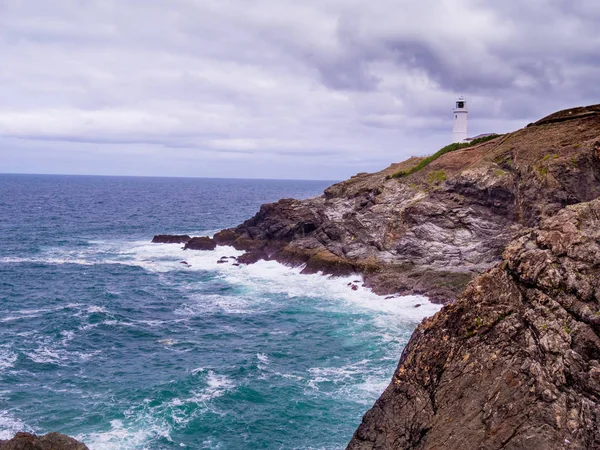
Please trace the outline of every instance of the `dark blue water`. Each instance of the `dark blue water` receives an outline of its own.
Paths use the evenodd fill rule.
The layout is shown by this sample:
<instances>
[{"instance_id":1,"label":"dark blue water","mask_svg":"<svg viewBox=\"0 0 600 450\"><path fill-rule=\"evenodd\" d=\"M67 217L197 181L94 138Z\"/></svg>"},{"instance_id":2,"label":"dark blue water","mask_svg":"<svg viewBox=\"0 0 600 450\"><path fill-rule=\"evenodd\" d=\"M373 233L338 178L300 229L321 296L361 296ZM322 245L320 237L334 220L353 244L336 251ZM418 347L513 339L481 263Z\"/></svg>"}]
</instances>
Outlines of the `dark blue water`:
<instances>
[{"instance_id":1,"label":"dark blue water","mask_svg":"<svg viewBox=\"0 0 600 450\"><path fill-rule=\"evenodd\" d=\"M421 317L438 309L413 297L385 300L362 288L354 292L346 285L351 279L305 275L270 261L241 267L216 262L222 256L240 255L235 249L221 247L209 252L182 251L180 245L149 244L154 233L204 235L239 223L253 215L263 203L286 197L304 198L320 194L329 182L12 175L0 175L0 436L6 439L19 430L38 432L59 431L81 438L91 449L193 448L244 449L342 448L350 438L361 417L386 386L408 337Z\"/></svg>"}]
</instances>

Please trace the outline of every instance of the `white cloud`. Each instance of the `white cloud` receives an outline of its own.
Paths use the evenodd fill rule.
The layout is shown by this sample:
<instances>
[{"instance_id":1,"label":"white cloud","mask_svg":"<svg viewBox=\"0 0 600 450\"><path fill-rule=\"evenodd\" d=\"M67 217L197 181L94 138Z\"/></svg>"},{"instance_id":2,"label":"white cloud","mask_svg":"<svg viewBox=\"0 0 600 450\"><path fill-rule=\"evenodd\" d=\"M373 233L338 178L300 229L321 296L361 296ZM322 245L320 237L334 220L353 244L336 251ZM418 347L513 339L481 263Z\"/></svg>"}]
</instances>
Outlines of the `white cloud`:
<instances>
[{"instance_id":1,"label":"white cloud","mask_svg":"<svg viewBox=\"0 0 600 450\"><path fill-rule=\"evenodd\" d=\"M110 173L214 176L343 178L358 171L375 170L416 153L430 153L450 141L451 107L456 94L466 94L470 104L472 132L507 131L563 107L598 102L600 66L597 2L553 0L524 4L515 0L495 3L481 1L333 0L265 0L257 3L238 0L189 0L126 2L93 0L83 3L73 0L1 0L0 11L0 171ZM134 171L131 158L137 158Z\"/></svg>"}]
</instances>

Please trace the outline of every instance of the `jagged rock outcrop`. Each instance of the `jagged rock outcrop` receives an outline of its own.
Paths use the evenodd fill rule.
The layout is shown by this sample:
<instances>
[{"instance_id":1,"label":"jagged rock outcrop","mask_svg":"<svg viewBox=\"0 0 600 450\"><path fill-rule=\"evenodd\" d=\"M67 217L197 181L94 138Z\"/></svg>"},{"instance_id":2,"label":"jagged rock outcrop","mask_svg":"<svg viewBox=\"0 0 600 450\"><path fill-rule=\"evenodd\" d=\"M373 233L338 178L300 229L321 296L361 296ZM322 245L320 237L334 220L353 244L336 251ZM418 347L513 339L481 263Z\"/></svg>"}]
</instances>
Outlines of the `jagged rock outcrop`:
<instances>
[{"instance_id":1,"label":"jagged rock outcrop","mask_svg":"<svg viewBox=\"0 0 600 450\"><path fill-rule=\"evenodd\" d=\"M12 439L8 440L0 441L0 450L89 450L87 446L68 436L53 432L42 436L38 436L30 433L22 432L18 432Z\"/></svg>"},{"instance_id":2,"label":"jagged rock outcrop","mask_svg":"<svg viewBox=\"0 0 600 450\"><path fill-rule=\"evenodd\" d=\"M192 239L189 235L155 235L152 240L152 243L186 243Z\"/></svg>"},{"instance_id":3,"label":"jagged rock outcrop","mask_svg":"<svg viewBox=\"0 0 600 450\"><path fill-rule=\"evenodd\" d=\"M349 450L384 449L479 449L547 450L552 449L600 449L600 199L567 207L554 216L542 220L539 228L523 231L504 251L502 262L471 282L459 299L419 326L404 351L391 383L364 418L348 446Z\"/></svg>"},{"instance_id":4,"label":"jagged rock outcrop","mask_svg":"<svg viewBox=\"0 0 600 450\"><path fill-rule=\"evenodd\" d=\"M423 159L415 157L374 174L361 174L327 188L323 196L300 201L288 199L262 206L257 215L235 228L214 235L214 243L233 246L248 253L239 262L272 259L291 264L306 264L305 272L321 271L332 274L361 273L367 285L379 294L420 293L435 301L445 302L453 300L473 277L494 265L508 242L526 227L536 226L542 218L551 216L567 205L592 200L600 195L600 105L558 112L525 128L479 145L445 154L421 170L401 178L390 178L396 171L410 169Z\"/></svg>"}]
</instances>

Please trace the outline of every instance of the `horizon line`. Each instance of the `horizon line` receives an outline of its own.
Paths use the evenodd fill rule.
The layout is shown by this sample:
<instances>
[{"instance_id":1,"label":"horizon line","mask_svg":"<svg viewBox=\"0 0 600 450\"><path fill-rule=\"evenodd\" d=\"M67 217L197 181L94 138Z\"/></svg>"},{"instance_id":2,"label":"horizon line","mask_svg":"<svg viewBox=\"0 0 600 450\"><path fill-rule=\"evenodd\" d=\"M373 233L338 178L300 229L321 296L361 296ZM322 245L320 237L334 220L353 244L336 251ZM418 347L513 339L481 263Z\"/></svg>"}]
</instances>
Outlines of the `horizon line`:
<instances>
[{"instance_id":1,"label":"horizon line","mask_svg":"<svg viewBox=\"0 0 600 450\"><path fill-rule=\"evenodd\" d=\"M323 179L308 179L286 178L263 178L241 177L218 177L196 176L180 176L158 175L126 175L104 174L89 174L55 173L34 173L12 172L0 172L0 176L7 175L38 176L50 176L93 177L131 178L159 178L190 179L230 180L244 180L267 181L312 181L335 182L339 182L344 180L331 179L329 180Z\"/></svg>"}]
</instances>

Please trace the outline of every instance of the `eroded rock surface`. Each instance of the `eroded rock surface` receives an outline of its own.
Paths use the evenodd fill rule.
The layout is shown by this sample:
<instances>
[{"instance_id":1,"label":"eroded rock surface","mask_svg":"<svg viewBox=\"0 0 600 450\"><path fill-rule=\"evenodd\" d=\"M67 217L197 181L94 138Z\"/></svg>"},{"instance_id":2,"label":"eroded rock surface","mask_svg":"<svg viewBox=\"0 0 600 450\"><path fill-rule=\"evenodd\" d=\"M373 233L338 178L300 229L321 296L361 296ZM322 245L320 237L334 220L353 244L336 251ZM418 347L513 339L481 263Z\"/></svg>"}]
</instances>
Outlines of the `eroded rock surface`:
<instances>
[{"instance_id":1,"label":"eroded rock surface","mask_svg":"<svg viewBox=\"0 0 600 450\"><path fill-rule=\"evenodd\" d=\"M472 281L459 299L419 326L404 351L391 383L364 418L348 446L350 450L383 449L512 449L533 450L564 449L600 449L600 199L567 207L554 216L542 220L539 228L525 231L507 246L501 263Z\"/></svg>"},{"instance_id":2,"label":"eroded rock surface","mask_svg":"<svg viewBox=\"0 0 600 450\"><path fill-rule=\"evenodd\" d=\"M87 446L68 436L57 433L49 433L42 436L38 436L30 433L20 432L15 435L12 439L8 440L0 441L0 450L89 450Z\"/></svg>"}]
</instances>

